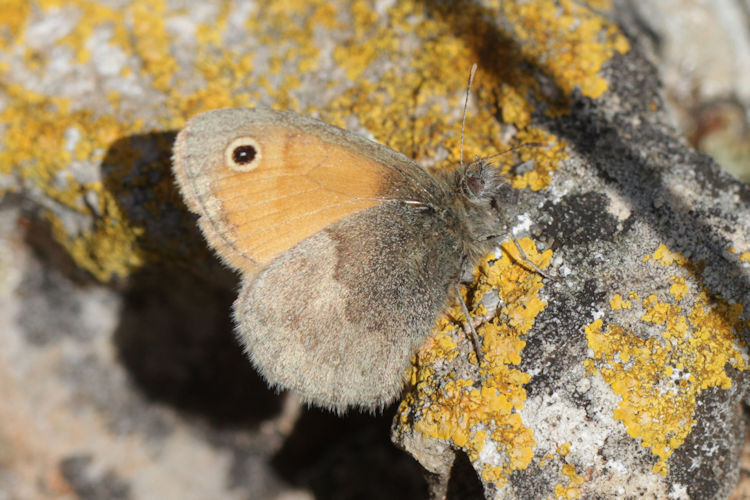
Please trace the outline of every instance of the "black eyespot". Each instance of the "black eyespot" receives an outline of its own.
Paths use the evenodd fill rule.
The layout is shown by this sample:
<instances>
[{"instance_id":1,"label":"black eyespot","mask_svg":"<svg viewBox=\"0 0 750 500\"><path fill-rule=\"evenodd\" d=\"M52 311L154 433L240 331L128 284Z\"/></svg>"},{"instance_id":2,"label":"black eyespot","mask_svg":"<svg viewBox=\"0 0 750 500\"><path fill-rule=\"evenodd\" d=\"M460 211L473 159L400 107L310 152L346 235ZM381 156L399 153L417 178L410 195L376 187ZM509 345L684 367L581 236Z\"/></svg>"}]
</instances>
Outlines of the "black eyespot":
<instances>
[{"instance_id":1,"label":"black eyespot","mask_svg":"<svg viewBox=\"0 0 750 500\"><path fill-rule=\"evenodd\" d=\"M232 153L232 158L236 164L240 165L244 165L249 163L253 161L256 156L256 148L252 145L243 145L235 148Z\"/></svg>"},{"instance_id":2,"label":"black eyespot","mask_svg":"<svg viewBox=\"0 0 750 500\"><path fill-rule=\"evenodd\" d=\"M234 139L225 149L225 162L228 167L236 171L245 172L255 169L259 164L261 160L261 149L258 142L252 137L246 136Z\"/></svg>"}]
</instances>

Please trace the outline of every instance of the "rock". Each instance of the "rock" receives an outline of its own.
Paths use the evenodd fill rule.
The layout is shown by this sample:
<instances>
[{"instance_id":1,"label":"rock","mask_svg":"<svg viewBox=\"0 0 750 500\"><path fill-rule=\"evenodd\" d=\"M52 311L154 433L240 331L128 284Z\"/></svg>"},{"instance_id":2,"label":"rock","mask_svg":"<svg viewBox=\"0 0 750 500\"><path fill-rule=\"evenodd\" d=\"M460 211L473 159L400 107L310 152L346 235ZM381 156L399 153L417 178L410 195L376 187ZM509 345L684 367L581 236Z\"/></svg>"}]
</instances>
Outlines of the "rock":
<instances>
[{"instance_id":1,"label":"rock","mask_svg":"<svg viewBox=\"0 0 750 500\"><path fill-rule=\"evenodd\" d=\"M750 266L750 189L690 147L674 127L654 65L660 62L648 28L629 1L593 9L581 2L325 2L306 2L296 6L190 2L179 8L132 0L114 6L73 1L56 7L24 2L6 4L0 16L0 190L2 194L0 266L0 392L4 397L0 431L0 489L16 497L235 497L418 498L427 495L416 463L385 441L389 416L339 418L309 409L298 415L294 403L267 390L234 343L228 314L237 280L212 257L177 193L169 169L172 139L189 115L216 107L265 105L307 113L374 138L437 169L457 162L465 82L472 62L479 62L464 138L465 157L500 155L493 159L518 192L518 203L506 208L525 254L551 277L537 275L508 240L465 280L466 299L484 346L479 368L458 307L449 308L420 352L393 421L392 438L426 467L433 497L468 498L482 490L486 498L619 497L728 498L737 481L744 431Z\"/></svg>"}]
</instances>

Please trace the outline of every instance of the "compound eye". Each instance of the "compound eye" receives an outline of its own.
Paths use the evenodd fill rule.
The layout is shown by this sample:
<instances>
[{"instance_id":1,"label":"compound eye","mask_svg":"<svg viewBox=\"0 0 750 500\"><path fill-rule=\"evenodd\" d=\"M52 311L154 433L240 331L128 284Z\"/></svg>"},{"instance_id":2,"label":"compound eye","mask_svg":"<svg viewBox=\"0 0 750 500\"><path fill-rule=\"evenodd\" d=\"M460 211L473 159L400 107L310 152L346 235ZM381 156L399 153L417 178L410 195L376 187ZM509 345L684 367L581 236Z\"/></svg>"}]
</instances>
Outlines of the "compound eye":
<instances>
[{"instance_id":1,"label":"compound eye","mask_svg":"<svg viewBox=\"0 0 750 500\"><path fill-rule=\"evenodd\" d=\"M250 137L240 137L232 141L225 150L225 162L232 170L244 172L252 170L258 166L261 158L261 151L259 145L256 140Z\"/></svg>"},{"instance_id":2,"label":"compound eye","mask_svg":"<svg viewBox=\"0 0 750 500\"><path fill-rule=\"evenodd\" d=\"M484 180L480 177L473 175L469 175L466 179L466 183L469 189L473 195L478 197L484 192L485 188L485 184Z\"/></svg>"}]
</instances>

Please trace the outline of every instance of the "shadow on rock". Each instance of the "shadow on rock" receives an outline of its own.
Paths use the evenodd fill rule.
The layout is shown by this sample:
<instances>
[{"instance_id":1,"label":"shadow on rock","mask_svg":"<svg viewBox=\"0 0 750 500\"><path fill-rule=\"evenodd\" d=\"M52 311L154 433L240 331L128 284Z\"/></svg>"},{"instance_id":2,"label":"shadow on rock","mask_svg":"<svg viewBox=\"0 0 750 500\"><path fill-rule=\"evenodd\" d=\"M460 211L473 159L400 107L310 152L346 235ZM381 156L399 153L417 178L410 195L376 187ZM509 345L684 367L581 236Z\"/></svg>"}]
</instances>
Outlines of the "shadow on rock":
<instances>
[{"instance_id":1,"label":"shadow on rock","mask_svg":"<svg viewBox=\"0 0 750 500\"><path fill-rule=\"evenodd\" d=\"M151 399L168 404L178 409L206 417L216 426L234 425L243 426L255 424L279 411L280 398L269 388L252 367L235 338L231 318L231 305L235 295L234 286L214 284L179 269L152 269L143 270L131 279L123 294L123 307L114 340L121 360L140 390ZM226 270L227 282L234 278Z\"/></svg>"},{"instance_id":2,"label":"shadow on rock","mask_svg":"<svg viewBox=\"0 0 750 500\"><path fill-rule=\"evenodd\" d=\"M101 171L105 187L113 196L117 205L106 217L110 224L125 224L138 235L132 252L137 252L147 264L125 280L122 293L123 307L114 340L120 359L141 391L151 399L209 419L216 426L242 426L253 425L277 412L281 401L253 369L234 336L230 309L237 290L237 277L225 268L207 247L196 225L196 217L185 208L171 172L171 152L176 132L167 131L121 137L111 145L102 163Z\"/></svg>"},{"instance_id":3,"label":"shadow on rock","mask_svg":"<svg viewBox=\"0 0 750 500\"><path fill-rule=\"evenodd\" d=\"M196 224L196 216L189 211L183 202L171 170L172 145L176 136L174 130L127 136L119 139L110 146L101 165L102 180L106 189L114 198L116 207L108 208L102 219L109 224L126 226L129 234L137 235L132 252L147 262L166 262L189 266L189 271L210 281L216 276L220 276L223 268L208 248Z\"/></svg>"},{"instance_id":4,"label":"shadow on rock","mask_svg":"<svg viewBox=\"0 0 750 500\"><path fill-rule=\"evenodd\" d=\"M231 318L231 306L237 291L237 277L222 266L206 245L192 215L182 202L171 172L171 147L176 133L165 132L124 137L112 144L102 164L102 174L107 190L114 195L122 222L138 230L137 249L149 264L128 278L123 293L124 304L115 336L115 344L120 358L138 388L150 399L208 419L214 427L253 426L280 413L280 399L253 369L234 337ZM354 415L342 418L316 409L302 413L293 433L273 459L272 467L290 484L312 490L318 498L426 499L427 491L421 468L414 460L390 443L391 411L382 416ZM243 469L237 484L243 484L248 471Z\"/></svg>"},{"instance_id":5,"label":"shadow on rock","mask_svg":"<svg viewBox=\"0 0 750 500\"><path fill-rule=\"evenodd\" d=\"M355 414L340 417L321 410L311 409L303 413L296 425L294 431L274 458L272 463L281 477L293 485L311 490L317 499L421 499L429 497L421 466L411 457L390 443L390 429L394 407L390 407L378 416Z\"/></svg>"}]
</instances>

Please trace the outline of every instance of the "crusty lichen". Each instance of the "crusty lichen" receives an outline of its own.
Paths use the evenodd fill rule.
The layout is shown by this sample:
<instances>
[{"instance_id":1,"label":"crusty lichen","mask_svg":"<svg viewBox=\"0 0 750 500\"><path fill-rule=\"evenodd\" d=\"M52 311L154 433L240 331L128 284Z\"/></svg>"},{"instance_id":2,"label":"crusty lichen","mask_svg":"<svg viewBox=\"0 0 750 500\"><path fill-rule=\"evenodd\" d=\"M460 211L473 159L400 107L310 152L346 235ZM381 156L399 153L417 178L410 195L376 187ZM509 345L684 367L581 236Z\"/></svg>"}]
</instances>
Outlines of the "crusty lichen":
<instances>
[{"instance_id":1,"label":"crusty lichen","mask_svg":"<svg viewBox=\"0 0 750 500\"><path fill-rule=\"evenodd\" d=\"M605 61L628 48L624 37L597 12L574 0L496 1L480 6L466 2L456 9L410 0L382 4L361 0L332 4L329 0L281 1L263 5L216 3L198 13L174 9L165 1L132 0L115 7L82 0L39 0L32 9L27 2L5 2L0 20L0 46L7 55L19 48L25 69L40 77L50 70L51 62L26 39L27 26L57 12L78 18L70 30L48 44L65 47L71 55L60 78L70 78L70 66L98 75L92 44L105 45L123 56L116 85L95 90L96 104L59 95L46 95L11 80L2 88L8 100L0 114L4 135L0 151L0 174L14 172L59 207L91 217L89 227L69 228L56 208L47 212L56 237L79 264L100 279L129 274L149 260L161 258L139 246L146 227L128 217L111 185L134 186L150 169L131 170L142 153L129 141L107 160L117 163L107 184L97 176L83 182L70 172L74 162L96 170L113 142L139 133L180 128L188 116L217 107L268 105L316 115L338 125L351 125L427 165L441 168L458 162L462 105L469 68L474 61L480 65L463 140L466 158L492 156L518 145L527 145L495 159L516 189L541 190L549 185L552 173L565 158L565 142L533 124L539 103L550 114L566 113L572 89L596 99L608 86L598 73ZM457 308L441 321L441 330L419 354L420 366L411 376L415 388L401 410L421 412L417 430L465 448L485 480L501 484L509 473L529 465L535 440L519 416L529 375L516 370L524 345L523 336L545 304L539 299L540 277L504 256L486 261L473 286L473 314L485 314L479 299L492 288L499 289L504 301L500 315L478 328L483 340L482 384L450 374L436 381L434 364L448 362L459 353L455 330L461 315ZM142 208L159 218L158 202L167 202L169 176L164 176ZM550 251L540 256L529 239L521 242L528 256L541 266L547 265ZM161 157L151 167L167 169L171 145L159 144ZM530 68L536 68L552 80L557 90L550 95ZM239 24L244 31L243 43L227 41L224 35ZM11 59L0 54L0 73L10 75ZM595 8L606 9L609 2L597 1Z\"/></svg>"},{"instance_id":2,"label":"crusty lichen","mask_svg":"<svg viewBox=\"0 0 750 500\"><path fill-rule=\"evenodd\" d=\"M39 0L31 8L27 2L5 2L0 19L0 46L9 57L0 57L0 71L8 76L12 60L40 78L50 72L51 64L37 42L26 38L27 27L55 15L78 20L66 31L44 43L66 48L70 54L60 78L71 78L70 67L87 68L82 74L98 74L93 49L105 45L123 56L119 74L123 88L102 88L96 104L87 109L86 97L73 103L68 96L44 94L11 80L4 89L8 100L1 117L5 128L0 169L18 171L24 183L33 185L66 209L102 218L86 230L71 230L53 209L47 215L59 229L55 234L79 265L104 280L115 274L127 275L148 260L159 257L140 250L138 234L144 229L124 215L113 193L100 181L81 183L69 177L70 165L74 160L96 166L114 140L154 129L179 129L189 115L212 108L263 104L315 114L342 126L348 117L357 116L361 127L392 147L429 164L436 159L457 160L462 95L471 62L480 62L480 74L476 81L477 108L471 111L464 140L467 157L490 156L514 144L540 143L499 159L507 173L513 165L533 159L531 169L511 176L516 188L540 189L548 185L551 173L565 157L563 142L531 124L532 96L540 103L546 99L535 77L522 69L522 60L536 60L566 94L577 86L586 96L598 96L607 84L596 73L607 58L627 48L624 37L595 12L573 1L505 2L476 9L444 9L413 1L396 2L385 8L363 0L336 5L320 0L274 2L261 8L219 3L199 14L172 9L166 1L133 0L115 7L82 0ZM346 78L329 84L330 96L320 101L321 93L306 96L307 77L317 71L333 75L338 68ZM224 40L224 32L237 23L244 24L248 39L240 53ZM132 112L133 88L138 88L139 109L148 101L159 107L159 115L146 124L142 114ZM478 54L486 36L498 40L494 61L480 59ZM516 131L511 144L500 143L502 128L495 118L498 112ZM66 148L65 134L74 128L82 139L73 152ZM509 23L496 25L476 16L491 13L508 18ZM81 203L81 193L97 201L97 208ZM190 54L190 60L176 59L175 53ZM21 49L22 62L9 56ZM186 50L183 44L195 42L193 50ZM328 43L346 37L350 43ZM61 176L70 182L50 183ZM161 153L169 158L168 145Z\"/></svg>"},{"instance_id":3,"label":"crusty lichen","mask_svg":"<svg viewBox=\"0 0 750 500\"><path fill-rule=\"evenodd\" d=\"M502 485L512 471L526 468L531 460L535 443L532 430L524 426L518 411L522 408L526 395L524 387L530 376L513 367L521 361L520 353L525 345L523 336L533 325L534 320L547 304L539 299L541 276L517 263L523 262L511 242L502 245L505 252L500 258L490 255L476 273L471 301L468 305L473 316L488 314L482 300L486 293L499 293L502 303L497 314L479 328L478 333L482 340L482 362L478 372L481 377L480 384L474 378L460 375L447 364L460 354L458 338L463 338L463 345L467 346L466 337L458 327L466 322L458 305L442 319L438 331L417 354L417 361L411 373L412 391L403 399L399 412L397 432L407 432L413 423L415 430L426 436L447 441L465 451L485 481ZM549 264L551 250L538 255L534 243L527 238L519 242L529 258L542 268ZM476 364L476 357L473 352L468 357Z\"/></svg>"},{"instance_id":4,"label":"crusty lichen","mask_svg":"<svg viewBox=\"0 0 750 500\"><path fill-rule=\"evenodd\" d=\"M642 339L617 323L617 314L613 313L608 320L598 319L586 327L587 343L595 355L583 363L590 374L599 374L622 399L614 414L615 418L623 422L630 436L637 439L659 459L653 471L664 474L668 471L667 462L672 453L683 444L695 422L696 401L701 392L712 387L728 389L732 382L726 370L727 365L739 370L747 368L740 350L741 341L738 333L748 325L742 318L742 307L711 295L709 291L688 276L700 278L701 266L690 261L678 252L671 251L663 244L644 258L644 262L676 268L677 274L669 278L668 292L652 293L633 306L642 309L640 318L652 336ZM624 303L618 294L614 294L610 304L612 311L620 311ZM629 292L636 302L639 298L634 292Z\"/></svg>"},{"instance_id":5,"label":"crusty lichen","mask_svg":"<svg viewBox=\"0 0 750 500\"><path fill-rule=\"evenodd\" d=\"M87 214L94 219L90 225L73 234L56 212L51 210L46 213L55 237L64 244L76 262L99 278L105 280L112 274L124 275L143 261L136 242L141 229L122 223L125 218L111 194L98 181L80 182L69 171L71 163L100 162L105 154L102 145L113 142L124 127L108 116L94 117L91 112L84 110L71 111L72 104L68 98L49 98L15 84L11 84L4 89L17 106L9 106L0 112L0 121L6 129L4 146L0 153L0 171L9 174L13 171L22 178L22 182L41 192L51 205L73 214ZM88 194L95 193L99 196L92 197Z\"/></svg>"},{"instance_id":6,"label":"crusty lichen","mask_svg":"<svg viewBox=\"0 0 750 500\"><path fill-rule=\"evenodd\" d=\"M577 474L575 465L569 464L563 464L561 468L561 474L569 479L566 485L559 484L555 486L554 490L556 498L569 499L573 499L580 498L581 494L580 485L584 482L584 478Z\"/></svg>"}]
</instances>

